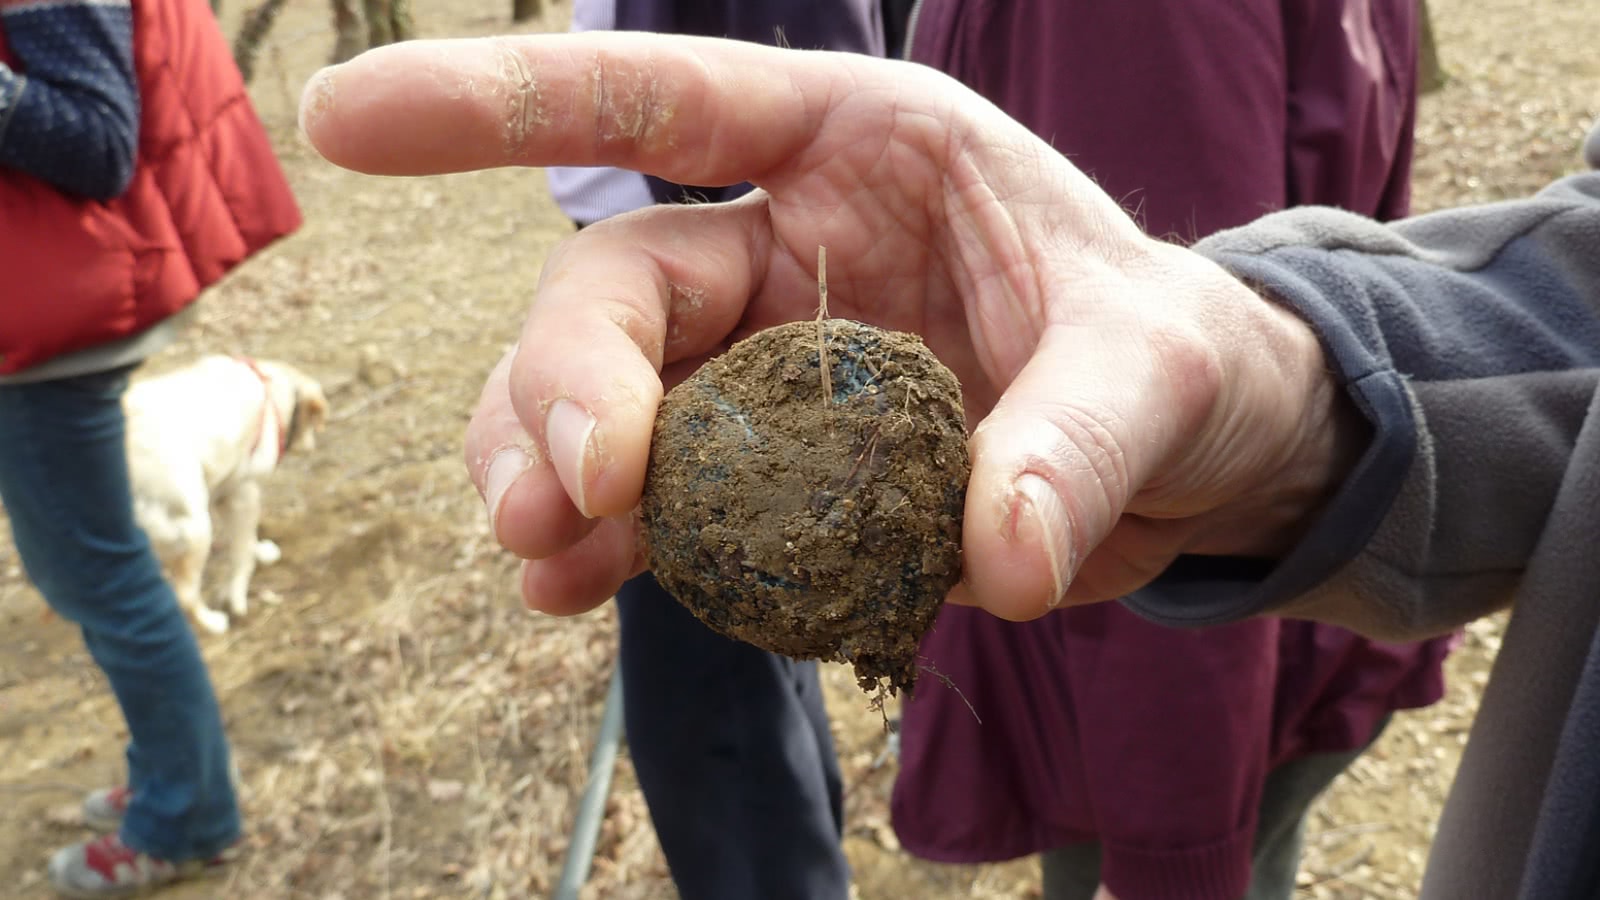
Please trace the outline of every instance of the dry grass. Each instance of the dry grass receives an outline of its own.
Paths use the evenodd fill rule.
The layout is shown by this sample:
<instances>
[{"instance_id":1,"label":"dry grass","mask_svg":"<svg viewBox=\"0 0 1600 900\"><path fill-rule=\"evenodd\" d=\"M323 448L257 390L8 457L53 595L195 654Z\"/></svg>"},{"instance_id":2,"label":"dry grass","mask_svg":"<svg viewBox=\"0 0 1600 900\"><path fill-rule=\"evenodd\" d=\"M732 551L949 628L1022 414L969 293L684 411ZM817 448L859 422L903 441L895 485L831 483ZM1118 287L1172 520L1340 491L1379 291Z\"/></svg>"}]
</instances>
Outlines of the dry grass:
<instances>
[{"instance_id":1,"label":"dry grass","mask_svg":"<svg viewBox=\"0 0 1600 900\"><path fill-rule=\"evenodd\" d=\"M212 348L290 359L325 380L336 413L316 455L291 459L269 490L266 530L285 550L285 561L258 576L256 613L226 638L205 643L245 779L252 851L223 892L214 883L175 890L170 897L314 898L546 897L561 864L614 651L614 621L608 610L567 622L528 616L516 602L513 566L491 546L480 503L460 475L460 431L486 370L514 335L543 254L567 229L534 173L511 171L415 180L361 179L315 160L293 131L297 87L332 47L324 4L294 0L265 48L255 94L307 211L307 229L212 292L198 328L152 365L159 370ZM1416 201L1421 209L1522 193L1570 165L1583 125L1600 115L1600 81L1591 14L1560 0L1435 0L1441 46L1455 83L1424 103ZM0 541L0 737L9 765L0 787L0 870L13 874L0 896L42 897L39 867L50 847L81 836L72 807L79 791L120 778L121 721L71 628L40 616L41 605L24 583L8 542ZM1437 708L1402 717L1373 753L1356 765L1315 813L1302 884L1315 897L1412 897L1427 840L1499 635L1495 622L1478 624L1452 663L1453 693ZM900 852L886 821L893 762L879 765L884 731L846 669L825 670L849 795L847 844L863 899L1037 897L1036 865L945 867L915 863ZM587 898L657 898L673 892L625 757L610 798ZM415 4L423 34L481 34L507 30L502 0ZM560 27L561 6L527 30Z\"/></svg>"}]
</instances>

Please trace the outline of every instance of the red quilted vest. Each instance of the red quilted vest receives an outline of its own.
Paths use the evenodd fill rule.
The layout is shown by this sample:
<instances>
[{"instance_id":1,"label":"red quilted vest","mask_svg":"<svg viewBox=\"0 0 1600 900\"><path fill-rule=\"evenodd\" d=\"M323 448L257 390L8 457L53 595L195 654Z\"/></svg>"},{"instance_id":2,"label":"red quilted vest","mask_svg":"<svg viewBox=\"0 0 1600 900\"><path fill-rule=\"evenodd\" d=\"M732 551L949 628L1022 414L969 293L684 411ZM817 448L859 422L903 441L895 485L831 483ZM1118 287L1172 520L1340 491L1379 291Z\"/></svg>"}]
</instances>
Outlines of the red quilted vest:
<instances>
[{"instance_id":1,"label":"red quilted vest","mask_svg":"<svg viewBox=\"0 0 1600 900\"><path fill-rule=\"evenodd\" d=\"M123 195L105 204L71 197L16 169L0 168L0 374L11 374L51 358L137 334L184 308L240 261L300 226L300 213L265 132L254 111L221 30L204 0L132 0L136 68L142 108L135 174ZM21 70L0 27L0 60Z\"/></svg>"}]
</instances>

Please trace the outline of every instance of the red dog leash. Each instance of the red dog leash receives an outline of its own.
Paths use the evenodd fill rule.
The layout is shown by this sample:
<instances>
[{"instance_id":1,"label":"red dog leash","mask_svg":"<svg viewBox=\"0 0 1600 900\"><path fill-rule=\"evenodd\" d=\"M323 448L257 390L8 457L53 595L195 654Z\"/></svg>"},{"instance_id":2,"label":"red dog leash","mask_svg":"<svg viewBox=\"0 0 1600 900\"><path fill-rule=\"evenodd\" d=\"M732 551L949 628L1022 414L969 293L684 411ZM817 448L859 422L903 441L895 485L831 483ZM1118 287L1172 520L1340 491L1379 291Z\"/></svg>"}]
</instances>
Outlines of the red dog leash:
<instances>
[{"instance_id":1,"label":"red dog leash","mask_svg":"<svg viewBox=\"0 0 1600 900\"><path fill-rule=\"evenodd\" d=\"M254 359L246 356L239 356L235 359L250 369L259 379L263 388L264 398L255 436L250 453L254 455L264 437L267 417L270 413L278 435L278 454L276 458L281 459L287 450L288 434L273 400L270 380Z\"/></svg>"}]
</instances>

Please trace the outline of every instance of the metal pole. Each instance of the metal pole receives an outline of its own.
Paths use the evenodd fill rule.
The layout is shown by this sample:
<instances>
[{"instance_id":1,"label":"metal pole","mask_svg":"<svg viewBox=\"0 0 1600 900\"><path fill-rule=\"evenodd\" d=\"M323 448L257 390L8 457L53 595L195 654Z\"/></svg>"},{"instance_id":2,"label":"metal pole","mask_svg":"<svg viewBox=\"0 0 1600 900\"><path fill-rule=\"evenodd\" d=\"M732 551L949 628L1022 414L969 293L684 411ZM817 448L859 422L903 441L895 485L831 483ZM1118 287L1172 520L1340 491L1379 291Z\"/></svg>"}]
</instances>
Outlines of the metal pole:
<instances>
[{"instance_id":1,"label":"metal pole","mask_svg":"<svg viewBox=\"0 0 1600 900\"><path fill-rule=\"evenodd\" d=\"M588 878L621 738L623 715L622 679L619 659L612 674L604 706L599 734L591 756L587 784L580 801L571 839L562 870L552 900L577 900L580 889Z\"/></svg>"}]
</instances>

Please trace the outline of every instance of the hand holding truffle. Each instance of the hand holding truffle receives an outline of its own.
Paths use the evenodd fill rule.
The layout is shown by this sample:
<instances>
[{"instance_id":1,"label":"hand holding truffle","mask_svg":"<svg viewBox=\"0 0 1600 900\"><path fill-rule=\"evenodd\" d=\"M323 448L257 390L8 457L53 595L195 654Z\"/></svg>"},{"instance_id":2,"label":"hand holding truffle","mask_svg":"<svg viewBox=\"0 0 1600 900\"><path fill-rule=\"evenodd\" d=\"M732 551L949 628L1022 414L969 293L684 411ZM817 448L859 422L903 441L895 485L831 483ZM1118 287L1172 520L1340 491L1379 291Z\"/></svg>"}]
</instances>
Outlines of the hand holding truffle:
<instances>
[{"instance_id":1,"label":"hand holding truffle","mask_svg":"<svg viewBox=\"0 0 1600 900\"><path fill-rule=\"evenodd\" d=\"M743 336L815 314L816 247L827 246L830 313L918 335L959 378L970 423L972 473L965 501L962 580L950 597L1012 619L1032 618L1059 604L1113 599L1149 581L1182 552L1271 554L1284 548L1350 462L1335 422L1343 410L1310 330L1196 254L1147 238L1115 204L1050 147L953 80L913 65L704 39L588 34L470 41L410 42L372 52L313 78L302 104L302 122L313 144L335 164L398 176L516 165L619 165L692 185L751 181L761 189L735 204L653 208L602 223L567 240L548 259L518 346L493 370L467 433L467 463L503 545L526 559L522 593L531 607L562 614L593 608L643 565L635 520L662 391Z\"/></svg>"}]
</instances>

